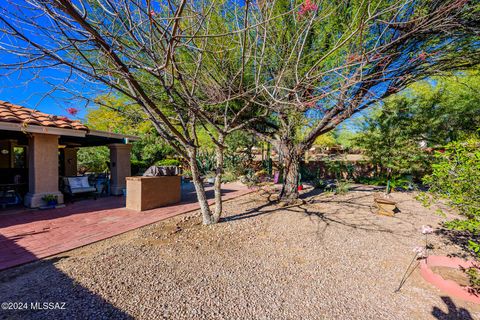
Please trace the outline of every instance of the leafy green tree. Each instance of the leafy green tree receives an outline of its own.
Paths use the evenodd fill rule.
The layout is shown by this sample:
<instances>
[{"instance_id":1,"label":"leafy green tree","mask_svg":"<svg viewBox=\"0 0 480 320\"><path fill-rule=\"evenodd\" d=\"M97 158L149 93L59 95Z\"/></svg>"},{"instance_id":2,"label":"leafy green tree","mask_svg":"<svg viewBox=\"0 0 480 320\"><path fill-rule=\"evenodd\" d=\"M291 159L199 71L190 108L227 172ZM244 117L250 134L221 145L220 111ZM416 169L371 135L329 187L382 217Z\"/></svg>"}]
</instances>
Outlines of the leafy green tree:
<instances>
[{"instance_id":1,"label":"leafy green tree","mask_svg":"<svg viewBox=\"0 0 480 320\"><path fill-rule=\"evenodd\" d=\"M164 158L175 155L175 150L164 141L158 134L150 121L146 121L142 116L141 110L138 105L132 104L126 99L121 97L105 96L101 96L96 99L97 107L88 111L85 117L85 123L89 128L117 133L135 135L141 139L133 143L132 152L132 163L142 168L145 168ZM90 171L102 171L106 169L106 161L110 161L107 148L97 147L90 148L80 148L78 153L79 157L79 165Z\"/></svg>"},{"instance_id":2,"label":"leafy green tree","mask_svg":"<svg viewBox=\"0 0 480 320\"><path fill-rule=\"evenodd\" d=\"M391 170L393 175L412 174L420 176L429 171L432 160L431 153L432 148L441 147L449 142L461 139L472 134L477 130L480 119L480 75L478 71L469 71L452 76L434 79L414 84L403 93L392 96L365 117L359 133L355 140L357 145L365 149L372 162L380 168L380 173L384 174L387 169Z\"/></svg>"},{"instance_id":3,"label":"leafy green tree","mask_svg":"<svg viewBox=\"0 0 480 320\"><path fill-rule=\"evenodd\" d=\"M88 147L80 148L78 152L78 159L77 157L79 172L104 172L107 168L107 162L110 158L109 153L109 149L103 145L98 147Z\"/></svg>"},{"instance_id":4,"label":"leafy green tree","mask_svg":"<svg viewBox=\"0 0 480 320\"><path fill-rule=\"evenodd\" d=\"M377 167L377 175L382 176L391 176L396 177L407 174L422 175L428 166L430 157L429 153L421 148L419 138L410 136L407 127L411 124L410 118L413 114L406 112L402 112L398 109L399 105L397 99L390 99L383 107L372 112L369 118L367 118L363 129L355 139L357 146L363 148L370 161Z\"/></svg>"}]
</instances>

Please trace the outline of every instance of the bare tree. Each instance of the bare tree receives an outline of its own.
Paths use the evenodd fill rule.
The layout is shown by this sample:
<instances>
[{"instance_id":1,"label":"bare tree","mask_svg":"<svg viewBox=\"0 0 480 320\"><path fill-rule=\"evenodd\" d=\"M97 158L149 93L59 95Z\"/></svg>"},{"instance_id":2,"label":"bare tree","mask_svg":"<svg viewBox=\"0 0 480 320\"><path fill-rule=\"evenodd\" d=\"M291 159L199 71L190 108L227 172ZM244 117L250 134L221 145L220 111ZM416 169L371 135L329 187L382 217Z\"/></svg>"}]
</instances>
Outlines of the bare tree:
<instances>
[{"instance_id":1,"label":"bare tree","mask_svg":"<svg viewBox=\"0 0 480 320\"><path fill-rule=\"evenodd\" d=\"M145 0L30 0L20 4L12 3L0 11L0 27L4 34L0 43L1 50L19 58L17 63L5 63L0 67L14 69L63 67L89 81L97 82L137 103L162 137L190 162L193 178L205 224L217 222L221 212L220 186L225 136L235 130L245 129L252 130L274 144L285 158L286 181L282 194L287 200L297 197L298 169L300 158L318 136L335 128L338 124L383 98L400 90L412 82L443 71L467 68L478 62L478 3L466 0L415 1L411 0L293 1L279 0L238 3L233 2L170 0L160 2ZM199 126L207 130L217 147L217 175L215 184L217 207L215 214L210 212L196 161L199 146L196 133Z\"/></svg>"},{"instance_id":2,"label":"bare tree","mask_svg":"<svg viewBox=\"0 0 480 320\"><path fill-rule=\"evenodd\" d=\"M225 135L244 126L250 121L240 123L247 114L251 116L251 103L238 105L238 81L242 81L241 70L244 65L241 58L228 69L223 69L224 59L239 58L237 54L245 44L242 40L242 32L230 32L219 13L221 2L175 1L158 2L137 0L104 1L32 0L19 3L12 1L0 10L0 22L2 34L0 49L15 58L14 62L1 63L0 67L5 70L21 71L27 69L63 68L87 81L101 84L115 94L120 94L140 106L147 119L151 121L160 135L173 146L178 153L188 159L202 213L204 224L210 224L218 221L222 212L220 187ZM199 146L197 132L199 126L206 128L217 146L217 176L215 184L216 209L213 215L209 208L196 159ZM229 7L232 11L231 22L238 20L237 8ZM223 36L209 34L223 32ZM260 116L257 111L254 118Z\"/></svg>"},{"instance_id":3,"label":"bare tree","mask_svg":"<svg viewBox=\"0 0 480 320\"><path fill-rule=\"evenodd\" d=\"M251 49L252 71L250 88L253 96L245 98L272 111L269 124L256 125L249 128L275 145L282 156L285 167L285 181L281 196L286 201L298 198L298 171L301 157L311 146L317 137L333 129L340 123L384 98L401 90L411 83L446 71L468 69L480 62L480 48L478 41L480 30L480 14L478 1L458 0L413 1L407 0L385 1L318 1L306 0L302 3L278 0L271 2L260 2L255 9L255 23L246 41L253 44Z\"/></svg>"}]
</instances>

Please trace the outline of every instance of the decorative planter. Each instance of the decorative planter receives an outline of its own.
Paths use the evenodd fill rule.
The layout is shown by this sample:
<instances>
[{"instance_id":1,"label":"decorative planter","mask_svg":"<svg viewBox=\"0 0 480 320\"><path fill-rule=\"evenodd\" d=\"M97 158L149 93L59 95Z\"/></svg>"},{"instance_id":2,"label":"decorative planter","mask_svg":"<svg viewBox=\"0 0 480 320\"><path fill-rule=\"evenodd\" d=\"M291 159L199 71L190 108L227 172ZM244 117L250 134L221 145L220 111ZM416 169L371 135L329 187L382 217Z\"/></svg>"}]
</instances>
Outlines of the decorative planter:
<instances>
[{"instance_id":1,"label":"decorative planter","mask_svg":"<svg viewBox=\"0 0 480 320\"><path fill-rule=\"evenodd\" d=\"M430 256L420 262L420 273L425 280L444 292L451 296L475 303L480 303L480 296L474 293L471 287L466 286L462 286L451 280L445 279L441 276L433 272L431 268L434 267L446 267L456 269L474 267L474 261L468 261L458 258L442 256Z\"/></svg>"},{"instance_id":2,"label":"decorative planter","mask_svg":"<svg viewBox=\"0 0 480 320\"><path fill-rule=\"evenodd\" d=\"M374 197L374 201L378 209L378 214L388 216L394 216L394 215L396 208L396 202L389 199L378 197Z\"/></svg>"}]
</instances>

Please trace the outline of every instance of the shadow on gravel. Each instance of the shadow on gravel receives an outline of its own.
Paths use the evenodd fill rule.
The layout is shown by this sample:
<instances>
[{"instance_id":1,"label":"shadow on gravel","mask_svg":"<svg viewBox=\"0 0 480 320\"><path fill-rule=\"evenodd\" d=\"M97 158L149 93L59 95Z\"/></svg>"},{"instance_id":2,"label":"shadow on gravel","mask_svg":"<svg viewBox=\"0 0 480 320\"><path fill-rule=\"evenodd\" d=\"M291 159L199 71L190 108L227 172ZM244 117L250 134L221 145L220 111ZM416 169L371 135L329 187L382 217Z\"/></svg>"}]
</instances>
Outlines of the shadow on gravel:
<instances>
[{"instance_id":1,"label":"shadow on gravel","mask_svg":"<svg viewBox=\"0 0 480 320\"><path fill-rule=\"evenodd\" d=\"M468 253L471 252L469 245L469 241L473 241L477 242L480 241L480 235L472 235L469 231L453 230L449 230L443 228L436 232L436 233L441 236L444 243L448 245L453 244L459 246L463 248L463 249L460 253L449 255L465 259L470 259L473 257Z\"/></svg>"},{"instance_id":2,"label":"shadow on gravel","mask_svg":"<svg viewBox=\"0 0 480 320\"><path fill-rule=\"evenodd\" d=\"M269 203L265 203L265 204L255 207L251 209L240 214L235 215L226 217L222 217L219 222L225 222L237 220L241 220L254 217L273 212L282 208L273 207L275 208L268 210L262 210L275 204Z\"/></svg>"},{"instance_id":3,"label":"shadow on gravel","mask_svg":"<svg viewBox=\"0 0 480 320\"><path fill-rule=\"evenodd\" d=\"M76 282L63 272L56 268L55 263L69 256L64 256L35 262L1 271L0 276L0 319L97 319L134 319L130 315L117 308L101 297ZM12 240L8 246L14 249L15 244ZM6 238L0 236L1 240L5 242ZM18 246L17 250L26 250Z\"/></svg>"},{"instance_id":4,"label":"shadow on gravel","mask_svg":"<svg viewBox=\"0 0 480 320\"><path fill-rule=\"evenodd\" d=\"M469 311L463 308L458 308L450 298L446 296L442 296L441 298L449 310L446 312L442 311L439 307L434 306L431 313L435 319L442 320L475 320L472 316Z\"/></svg>"}]
</instances>

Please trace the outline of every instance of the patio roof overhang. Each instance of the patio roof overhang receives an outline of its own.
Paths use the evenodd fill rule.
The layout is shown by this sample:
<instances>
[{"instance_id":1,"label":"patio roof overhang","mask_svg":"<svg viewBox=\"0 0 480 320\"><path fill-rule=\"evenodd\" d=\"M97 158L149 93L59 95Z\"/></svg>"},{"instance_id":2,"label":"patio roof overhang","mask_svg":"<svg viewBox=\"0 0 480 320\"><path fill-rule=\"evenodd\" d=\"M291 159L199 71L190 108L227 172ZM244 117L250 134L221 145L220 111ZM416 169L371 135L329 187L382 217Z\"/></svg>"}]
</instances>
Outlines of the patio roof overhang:
<instances>
[{"instance_id":1,"label":"patio roof overhang","mask_svg":"<svg viewBox=\"0 0 480 320\"><path fill-rule=\"evenodd\" d=\"M29 133L37 133L53 135L57 135L60 137L59 144L62 145L83 147L94 146L99 146L117 143L127 143L139 140L139 138L135 136L88 129L89 130L84 130L64 128L51 127L18 123L0 121L0 129L2 138L11 139L17 139L26 143Z\"/></svg>"}]
</instances>

